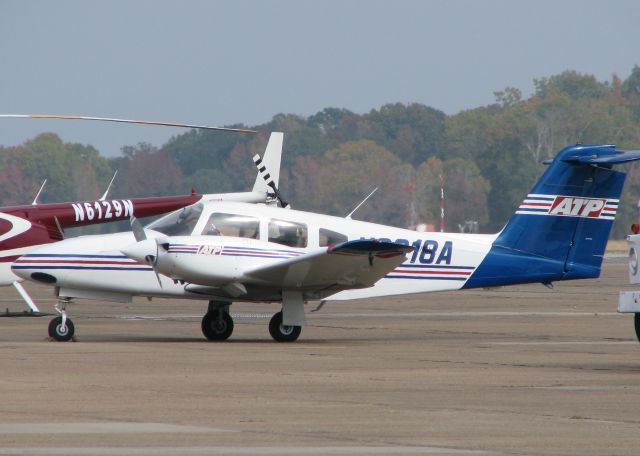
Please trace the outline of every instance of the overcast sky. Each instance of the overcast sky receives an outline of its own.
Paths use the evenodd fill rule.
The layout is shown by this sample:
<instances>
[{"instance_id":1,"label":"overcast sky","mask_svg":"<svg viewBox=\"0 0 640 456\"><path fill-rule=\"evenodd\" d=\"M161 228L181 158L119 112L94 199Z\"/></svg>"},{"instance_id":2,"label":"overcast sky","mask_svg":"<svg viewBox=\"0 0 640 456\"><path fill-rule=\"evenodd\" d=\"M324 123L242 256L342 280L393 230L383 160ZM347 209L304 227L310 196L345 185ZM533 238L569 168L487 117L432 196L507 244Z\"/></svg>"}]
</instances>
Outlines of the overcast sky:
<instances>
[{"instance_id":1,"label":"overcast sky","mask_svg":"<svg viewBox=\"0 0 640 456\"><path fill-rule=\"evenodd\" d=\"M0 113L52 113L163 120L214 125L264 123L280 112L309 116L326 107L337 107L363 113L389 102L420 102L450 114L493 102L493 92L514 85L527 95L533 90L533 79L557 74L567 69L595 75L600 80L609 80L614 72L624 79L640 60L640 0L596 1L529 0L481 1L325 1L178 1L172 0L50 1L0 0ZM120 147L144 141L159 146L183 129L62 121L0 119L0 145L17 145L43 131L55 131L66 141L93 144L105 155L119 154Z\"/></svg>"}]
</instances>

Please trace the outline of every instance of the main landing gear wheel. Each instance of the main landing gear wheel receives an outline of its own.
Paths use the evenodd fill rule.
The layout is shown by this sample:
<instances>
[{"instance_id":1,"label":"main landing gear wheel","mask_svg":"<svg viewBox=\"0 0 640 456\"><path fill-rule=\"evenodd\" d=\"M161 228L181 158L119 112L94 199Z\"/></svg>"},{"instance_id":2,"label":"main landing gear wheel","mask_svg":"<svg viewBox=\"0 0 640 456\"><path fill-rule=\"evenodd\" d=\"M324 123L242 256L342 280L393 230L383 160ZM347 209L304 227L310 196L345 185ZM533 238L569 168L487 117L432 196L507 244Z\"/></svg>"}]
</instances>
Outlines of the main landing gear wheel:
<instances>
[{"instance_id":1,"label":"main landing gear wheel","mask_svg":"<svg viewBox=\"0 0 640 456\"><path fill-rule=\"evenodd\" d=\"M291 326L283 325L283 316L281 311L275 314L274 314L270 321L269 326L269 331L272 337L275 341L282 342L293 342L297 340L301 332L301 326Z\"/></svg>"},{"instance_id":2,"label":"main landing gear wheel","mask_svg":"<svg viewBox=\"0 0 640 456\"><path fill-rule=\"evenodd\" d=\"M57 316L51 320L49 324L48 329L49 336L57 341L67 341L71 340L74 334L74 325L71 319L67 318L63 325L63 316Z\"/></svg>"},{"instance_id":3,"label":"main landing gear wheel","mask_svg":"<svg viewBox=\"0 0 640 456\"><path fill-rule=\"evenodd\" d=\"M232 334L234 327L233 319L228 312L221 310L213 310L215 311L210 311L205 314L202 320L201 328L204 335L208 340L215 341L222 341L228 339Z\"/></svg>"},{"instance_id":4,"label":"main landing gear wheel","mask_svg":"<svg viewBox=\"0 0 640 456\"><path fill-rule=\"evenodd\" d=\"M639 341L640 341L640 313L634 313L634 324L636 336Z\"/></svg>"}]
</instances>

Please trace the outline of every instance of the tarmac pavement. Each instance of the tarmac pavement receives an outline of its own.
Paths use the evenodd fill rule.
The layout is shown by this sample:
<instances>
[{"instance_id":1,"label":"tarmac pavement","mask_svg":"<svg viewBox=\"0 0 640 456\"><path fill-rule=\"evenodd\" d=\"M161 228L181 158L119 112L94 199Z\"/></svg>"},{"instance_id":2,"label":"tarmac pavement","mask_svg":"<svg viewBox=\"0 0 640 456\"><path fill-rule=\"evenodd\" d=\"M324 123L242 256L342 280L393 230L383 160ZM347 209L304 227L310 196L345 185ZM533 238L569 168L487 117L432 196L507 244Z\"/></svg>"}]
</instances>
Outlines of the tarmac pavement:
<instances>
[{"instance_id":1,"label":"tarmac pavement","mask_svg":"<svg viewBox=\"0 0 640 456\"><path fill-rule=\"evenodd\" d=\"M240 304L231 307L237 325L229 342L208 343L200 333L200 319L206 308L206 302L136 299L132 305L79 300L68 309L77 329L74 343L49 342L46 334L49 317L0 318L0 455L194 455L217 454L264 455L387 455L442 454L571 455L634 454L640 453L640 345L635 338L632 316L616 314L618 291L628 289L626 262L605 263L602 279L557 283L553 290L537 285L346 302L327 303L321 311L311 314L298 342L290 344L272 342L267 329L269 315L279 310L276 305ZM28 283L27 287L43 311L53 312L52 289ZM0 308L18 312L26 308L12 288L1 288Z\"/></svg>"}]
</instances>

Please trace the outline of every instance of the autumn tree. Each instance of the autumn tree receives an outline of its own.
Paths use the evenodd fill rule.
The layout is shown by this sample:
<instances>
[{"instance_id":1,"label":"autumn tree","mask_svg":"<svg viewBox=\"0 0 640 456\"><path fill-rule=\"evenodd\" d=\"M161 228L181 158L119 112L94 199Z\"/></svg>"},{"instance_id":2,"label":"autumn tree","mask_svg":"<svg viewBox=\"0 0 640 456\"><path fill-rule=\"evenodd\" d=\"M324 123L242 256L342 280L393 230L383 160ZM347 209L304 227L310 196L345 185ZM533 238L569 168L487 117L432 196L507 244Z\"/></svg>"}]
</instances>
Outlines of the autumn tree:
<instances>
[{"instance_id":1,"label":"autumn tree","mask_svg":"<svg viewBox=\"0 0 640 456\"><path fill-rule=\"evenodd\" d=\"M118 184L113 193L120 197L142 197L157 196L186 193L190 190L183 185L182 173L176 162L165 153L146 143L141 143L136 146L124 149L124 158L113 162L114 167L118 167Z\"/></svg>"},{"instance_id":2,"label":"autumn tree","mask_svg":"<svg viewBox=\"0 0 640 456\"><path fill-rule=\"evenodd\" d=\"M609 84L600 82L592 75L584 75L572 70L568 70L548 78L533 79L536 90L536 95L543 98L550 95L552 92L563 94L575 100L587 98L593 99L602 97L606 95L610 89Z\"/></svg>"},{"instance_id":3,"label":"autumn tree","mask_svg":"<svg viewBox=\"0 0 640 456\"><path fill-rule=\"evenodd\" d=\"M3 206L22 205L31 203L38 190L39 184L33 179L25 176L20 163L18 148L14 147L11 148L0 148L0 201Z\"/></svg>"},{"instance_id":4,"label":"autumn tree","mask_svg":"<svg viewBox=\"0 0 640 456\"><path fill-rule=\"evenodd\" d=\"M44 133L26 142L17 149L21 170L27 179L42 182L47 178L47 183L41 198L42 202L57 202L81 199L94 199L100 196L110 177L111 169L106 160L91 146L65 143L56 135L52 133Z\"/></svg>"},{"instance_id":5,"label":"autumn tree","mask_svg":"<svg viewBox=\"0 0 640 456\"><path fill-rule=\"evenodd\" d=\"M474 162L460 158L442 161L435 157L431 157L422 163L418 169L416 182L417 186L417 206L421 221L431 223L435 226L439 226L440 212L441 188L443 188L445 196L445 230L450 231L458 231L459 225L463 225L468 220L477 221L481 228L486 226L488 220L488 196L490 189L490 184L482 175L479 168Z\"/></svg>"},{"instance_id":6,"label":"autumn tree","mask_svg":"<svg viewBox=\"0 0 640 456\"><path fill-rule=\"evenodd\" d=\"M446 116L442 111L417 103L411 103L407 105L400 103L383 105L379 110L373 110L365 117L376 126L375 130L378 134L371 138L391 151L404 162L417 166L429 156L436 156L442 158L444 150L444 144L446 120Z\"/></svg>"},{"instance_id":7,"label":"autumn tree","mask_svg":"<svg viewBox=\"0 0 640 456\"><path fill-rule=\"evenodd\" d=\"M374 188L379 187L378 192L358 210L354 217L361 219L403 227L406 219L407 200L401 188L407 177L407 169L400 159L383 147L369 140L346 142L337 148L329 150L324 156L321 197L327 210L334 215L346 215Z\"/></svg>"}]
</instances>

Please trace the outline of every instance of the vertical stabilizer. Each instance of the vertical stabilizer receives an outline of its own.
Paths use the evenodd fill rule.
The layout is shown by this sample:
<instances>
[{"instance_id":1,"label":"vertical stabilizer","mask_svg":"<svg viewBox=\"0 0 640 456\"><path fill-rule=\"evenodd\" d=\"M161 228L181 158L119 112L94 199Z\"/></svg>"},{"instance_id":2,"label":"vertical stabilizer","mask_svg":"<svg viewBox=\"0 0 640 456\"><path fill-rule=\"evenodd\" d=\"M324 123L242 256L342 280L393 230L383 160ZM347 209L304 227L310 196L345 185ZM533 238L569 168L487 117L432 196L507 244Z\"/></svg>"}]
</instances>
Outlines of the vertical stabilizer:
<instances>
[{"instance_id":1,"label":"vertical stabilizer","mask_svg":"<svg viewBox=\"0 0 640 456\"><path fill-rule=\"evenodd\" d=\"M520 205L503 230L497 237L485 259L466 283L465 288L484 287L533 282L551 283L551 281L599 277L605 249L618 206L626 174L612 169L613 165L640 159L640 152L623 153L611 145L577 145L568 147L559 152L546 171Z\"/></svg>"}]
</instances>

